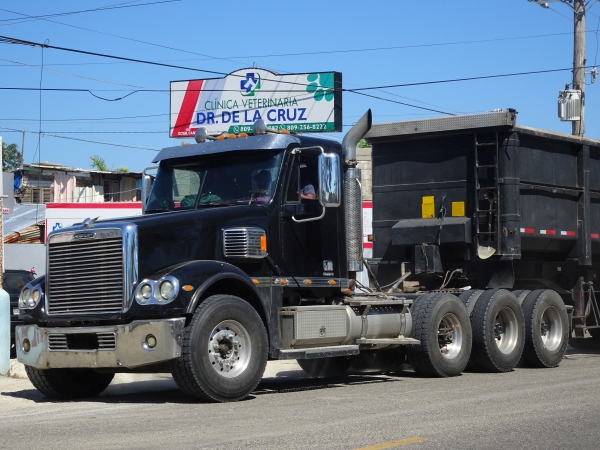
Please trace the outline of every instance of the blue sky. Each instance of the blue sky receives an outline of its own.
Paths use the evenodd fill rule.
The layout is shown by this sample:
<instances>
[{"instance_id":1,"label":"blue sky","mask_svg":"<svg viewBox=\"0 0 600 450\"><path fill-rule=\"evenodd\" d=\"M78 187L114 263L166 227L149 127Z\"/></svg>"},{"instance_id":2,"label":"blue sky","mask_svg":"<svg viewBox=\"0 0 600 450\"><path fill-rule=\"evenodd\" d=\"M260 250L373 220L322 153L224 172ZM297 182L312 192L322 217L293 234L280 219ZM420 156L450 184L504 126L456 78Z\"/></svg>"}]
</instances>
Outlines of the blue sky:
<instances>
[{"instance_id":1,"label":"blue sky","mask_svg":"<svg viewBox=\"0 0 600 450\"><path fill-rule=\"evenodd\" d=\"M148 167L159 149L179 144L181 140L169 138L169 81L216 77L200 70L227 73L254 66L283 74L334 71L342 72L344 89L432 82L540 71L536 74L406 86L366 91L371 97L348 92L343 93L343 122L345 131L370 107L375 123L487 111L499 108L514 108L519 112L517 124L571 134L571 122L561 122L557 116L557 94L570 81L573 56L573 13L564 3L550 3L548 10L526 0L396 1L312 1L296 2L264 0L260 2L230 1L98 0L82 2L28 0L24 2L3 2L0 8L0 35L54 46L186 67L196 71L121 61L55 49L0 43L0 88L0 104L0 134L6 143L16 143L21 150L24 129L24 163L46 161L71 167L90 168L92 154L104 158L109 168L125 167L136 172ZM586 137L600 139L600 80L592 85L589 74L586 78ZM590 67L598 62L600 5L592 1L587 14L587 60ZM47 89L79 89L93 92L41 91L40 86ZM340 141L344 133L330 133L331 137ZM104 9L76 14L63 14L99 8ZM133 92L144 88L154 92Z\"/></svg>"}]
</instances>

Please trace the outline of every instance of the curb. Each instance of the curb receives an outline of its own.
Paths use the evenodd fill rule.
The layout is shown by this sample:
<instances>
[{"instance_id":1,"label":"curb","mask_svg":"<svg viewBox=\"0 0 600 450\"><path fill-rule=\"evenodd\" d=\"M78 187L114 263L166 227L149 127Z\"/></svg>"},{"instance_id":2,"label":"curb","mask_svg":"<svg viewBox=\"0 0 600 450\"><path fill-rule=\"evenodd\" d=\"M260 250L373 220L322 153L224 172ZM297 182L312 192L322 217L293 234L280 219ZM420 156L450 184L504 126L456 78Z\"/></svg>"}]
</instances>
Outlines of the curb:
<instances>
[{"instance_id":1,"label":"curb","mask_svg":"<svg viewBox=\"0 0 600 450\"><path fill-rule=\"evenodd\" d=\"M12 378L23 379L28 379L23 363L19 363L17 359L10 359L10 367L7 373L2 375L3 376Z\"/></svg>"}]
</instances>

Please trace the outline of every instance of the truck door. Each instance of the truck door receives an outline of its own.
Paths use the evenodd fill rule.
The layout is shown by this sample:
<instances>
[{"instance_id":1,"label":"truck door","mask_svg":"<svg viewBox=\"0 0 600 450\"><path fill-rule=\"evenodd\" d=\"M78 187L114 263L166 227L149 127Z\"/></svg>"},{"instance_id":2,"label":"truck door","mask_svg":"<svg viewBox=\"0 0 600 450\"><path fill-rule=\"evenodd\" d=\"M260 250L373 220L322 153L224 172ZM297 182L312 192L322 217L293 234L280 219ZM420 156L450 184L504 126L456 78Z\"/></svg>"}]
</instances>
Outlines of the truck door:
<instances>
[{"instance_id":1,"label":"truck door","mask_svg":"<svg viewBox=\"0 0 600 450\"><path fill-rule=\"evenodd\" d=\"M341 208L326 208L320 203L319 198L318 154L314 152L299 152L292 155L284 183L284 193L281 223L281 246L283 259L282 266L285 275L295 277L297 282L301 284L307 278L325 278L339 277L340 255L339 239L344 237L343 221L338 223L338 215Z\"/></svg>"}]
</instances>

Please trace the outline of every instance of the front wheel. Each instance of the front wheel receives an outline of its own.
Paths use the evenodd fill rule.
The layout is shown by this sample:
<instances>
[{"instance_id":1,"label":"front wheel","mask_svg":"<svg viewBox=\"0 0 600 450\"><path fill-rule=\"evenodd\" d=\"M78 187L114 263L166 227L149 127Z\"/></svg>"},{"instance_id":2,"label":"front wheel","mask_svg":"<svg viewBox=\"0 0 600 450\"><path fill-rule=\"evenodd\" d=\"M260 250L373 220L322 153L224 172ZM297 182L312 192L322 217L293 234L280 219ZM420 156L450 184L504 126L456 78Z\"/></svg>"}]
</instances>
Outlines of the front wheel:
<instances>
[{"instance_id":1,"label":"front wheel","mask_svg":"<svg viewBox=\"0 0 600 450\"><path fill-rule=\"evenodd\" d=\"M425 376L446 377L460 375L468 363L472 344L472 333L468 315L462 301L453 295L445 293L430 293L416 299L411 309L413 327L410 336L420 341L420 344L407 346L407 352L410 360L416 372Z\"/></svg>"},{"instance_id":2,"label":"front wheel","mask_svg":"<svg viewBox=\"0 0 600 450\"><path fill-rule=\"evenodd\" d=\"M172 375L177 384L185 394L198 399L219 402L224 402L241 400L256 388L262 377L266 366L268 354L268 340L262 319L250 304L238 297L226 295L215 295L206 299L197 309L190 323L183 332L182 355L171 363Z\"/></svg>"},{"instance_id":3,"label":"front wheel","mask_svg":"<svg viewBox=\"0 0 600 450\"><path fill-rule=\"evenodd\" d=\"M73 369L67 368L47 369L41 370L31 366L26 365L25 368L28 378L36 389L48 398L60 400L71 400L96 396L106 389L114 377L114 373L100 373L90 369Z\"/></svg>"}]
</instances>

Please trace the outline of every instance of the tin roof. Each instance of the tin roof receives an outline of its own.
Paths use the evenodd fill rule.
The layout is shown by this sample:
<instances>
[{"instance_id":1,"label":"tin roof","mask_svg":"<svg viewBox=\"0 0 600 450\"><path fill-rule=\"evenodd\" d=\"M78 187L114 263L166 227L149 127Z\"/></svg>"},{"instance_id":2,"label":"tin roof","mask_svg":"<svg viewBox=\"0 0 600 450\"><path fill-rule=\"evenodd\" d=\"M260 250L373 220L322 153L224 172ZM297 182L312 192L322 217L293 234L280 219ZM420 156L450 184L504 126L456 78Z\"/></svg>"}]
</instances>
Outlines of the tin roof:
<instances>
[{"instance_id":1,"label":"tin roof","mask_svg":"<svg viewBox=\"0 0 600 450\"><path fill-rule=\"evenodd\" d=\"M45 222L46 207L45 204L14 204L13 214L3 214L3 238L12 234L12 233L19 232L27 228L40 222Z\"/></svg>"}]
</instances>

